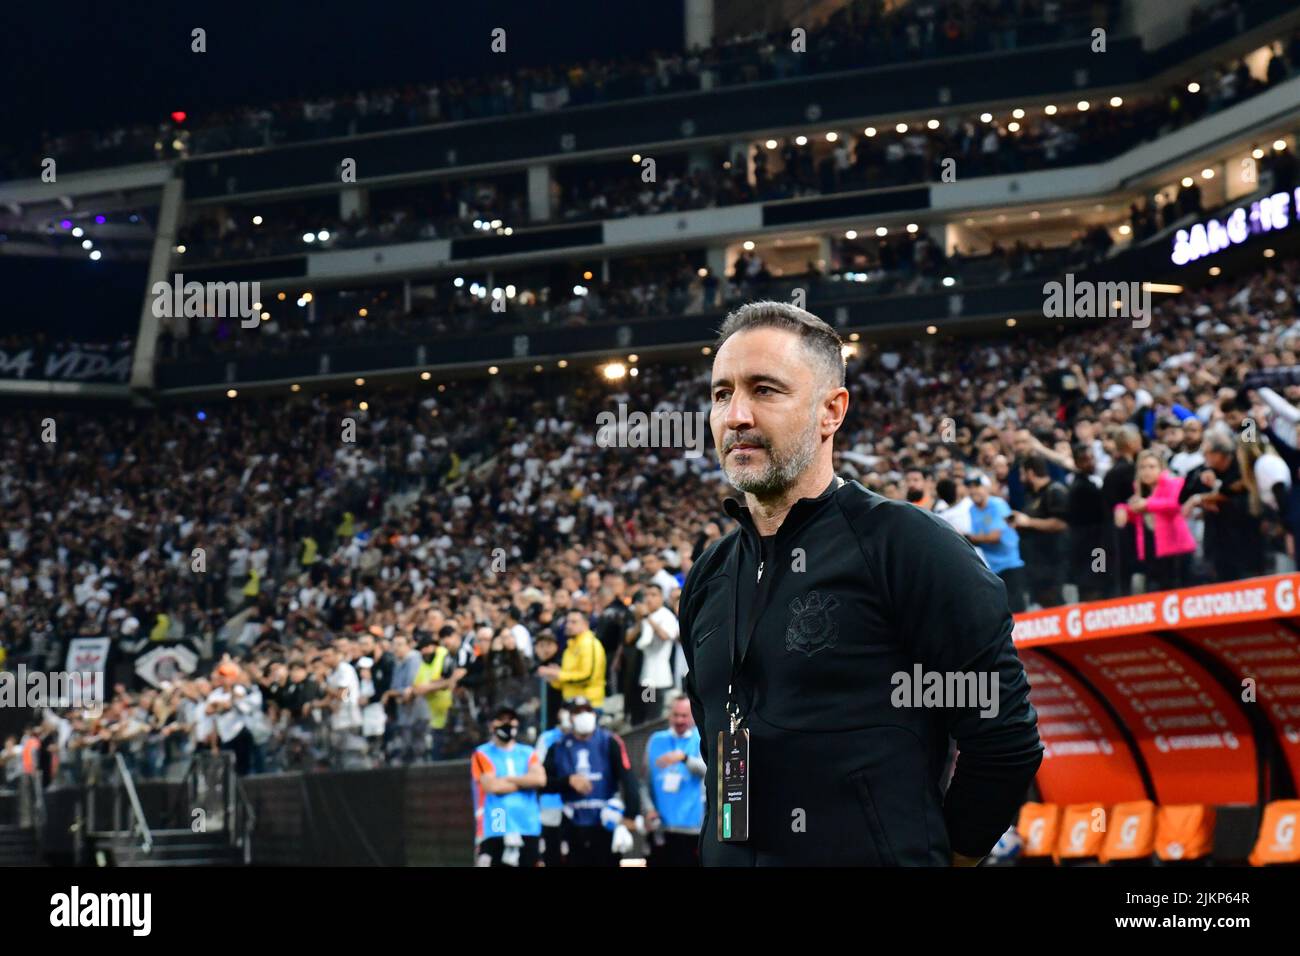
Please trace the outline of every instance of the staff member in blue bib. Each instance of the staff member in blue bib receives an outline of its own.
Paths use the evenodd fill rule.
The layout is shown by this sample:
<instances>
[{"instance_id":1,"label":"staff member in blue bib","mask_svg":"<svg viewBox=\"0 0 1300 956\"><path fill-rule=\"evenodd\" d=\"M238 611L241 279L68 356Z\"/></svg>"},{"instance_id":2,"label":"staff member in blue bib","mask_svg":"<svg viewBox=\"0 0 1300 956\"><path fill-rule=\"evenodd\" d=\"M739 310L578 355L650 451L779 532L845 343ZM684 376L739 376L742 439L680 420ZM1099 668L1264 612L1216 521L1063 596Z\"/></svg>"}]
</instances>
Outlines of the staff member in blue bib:
<instances>
[{"instance_id":1,"label":"staff member in blue bib","mask_svg":"<svg viewBox=\"0 0 1300 956\"><path fill-rule=\"evenodd\" d=\"M561 824L563 820L563 800L558 792L542 792L539 799L542 830L542 855L544 867L556 867L564 865L567 849L563 839ZM571 717L567 706L561 706L557 712L558 725L542 732L538 737L536 749L539 757L545 763L547 752L567 734L572 732Z\"/></svg>"},{"instance_id":2,"label":"staff member in blue bib","mask_svg":"<svg viewBox=\"0 0 1300 956\"><path fill-rule=\"evenodd\" d=\"M474 798L479 865L533 867L539 864L541 827L538 793L547 781L541 760L532 747L516 742L520 720L513 707L503 706L496 712L491 724L493 739L477 748L471 760L472 786Z\"/></svg>"},{"instance_id":3,"label":"staff member in blue bib","mask_svg":"<svg viewBox=\"0 0 1300 956\"><path fill-rule=\"evenodd\" d=\"M624 743L618 735L598 726L595 710L587 698L579 696L569 701L573 729L547 750L544 765L548 780L547 789L561 794L563 801L562 836L568 847L567 866L618 866L618 856L631 850L635 844L630 831L639 826L640 794Z\"/></svg>"},{"instance_id":4,"label":"staff member in blue bib","mask_svg":"<svg viewBox=\"0 0 1300 956\"><path fill-rule=\"evenodd\" d=\"M698 849L699 835L704 816L704 779L707 767L700 755L700 735L694 724L689 699L683 695L672 698L669 708L669 727L652 735L646 749L646 778L649 783L648 801L651 807L646 814L646 825L651 834L650 866L695 866L699 864Z\"/></svg>"}]
</instances>

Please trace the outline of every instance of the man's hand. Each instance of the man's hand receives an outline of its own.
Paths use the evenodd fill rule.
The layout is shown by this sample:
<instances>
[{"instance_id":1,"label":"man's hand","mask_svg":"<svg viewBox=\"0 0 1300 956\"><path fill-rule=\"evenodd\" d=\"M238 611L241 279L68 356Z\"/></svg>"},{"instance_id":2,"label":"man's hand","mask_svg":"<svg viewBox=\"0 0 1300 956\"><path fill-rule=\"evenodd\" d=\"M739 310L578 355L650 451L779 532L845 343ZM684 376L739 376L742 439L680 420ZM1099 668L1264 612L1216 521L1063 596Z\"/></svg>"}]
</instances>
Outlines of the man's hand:
<instances>
[{"instance_id":1,"label":"man's hand","mask_svg":"<svg viewBox=\"0 0 1300 956\"><path fill-rule=\"evenodd\" d=\"M952 866L957 867L973 867L978 865L983 859L983 857L969 857L954 852L952 855Z\"/></svg>"},{"instance_id":2,"label":"man's hand","mask_svg":"<svg viewBox=\"0 0 1300 956\"><path fill-rule=\"evenodd\" d=\"M656 761L656 765L659 769L663 769L675 763L684 762L687 758L686 752L681 751L673 751L660 756Z\"/></svg>"},{"instance_id":3,"label":"man's hand","mask_svg":"<svg viewBox=\"0 0 1300 956\"><path fill-rule=\"evenodd\" d=\"M569 786L581 795L585 796L590 794L594 788L592 781L587 776L575 773L570 775L568 779Z\"/></svg>"}]
</instances>

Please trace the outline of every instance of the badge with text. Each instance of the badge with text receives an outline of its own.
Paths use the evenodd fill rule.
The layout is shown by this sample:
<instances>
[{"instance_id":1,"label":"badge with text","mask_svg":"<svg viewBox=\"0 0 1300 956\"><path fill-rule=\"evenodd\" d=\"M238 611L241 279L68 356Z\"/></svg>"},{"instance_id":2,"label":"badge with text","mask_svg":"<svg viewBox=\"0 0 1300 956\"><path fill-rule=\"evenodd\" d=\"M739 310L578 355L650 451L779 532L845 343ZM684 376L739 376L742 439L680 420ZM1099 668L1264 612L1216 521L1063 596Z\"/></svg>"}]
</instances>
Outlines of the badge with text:
<instances>
[{"instance_id":1,"label":"badge with text","mask_svg":"<svg viewBox=\"0 0 1300 956\"><path fill-rule=\"evenodd\" d=\"M750 765L750 740L748 728L738 728L735 732L721 731L718 735L718 810L717 817L719 842L745 842L748 838L748 822Z\"/></svg>"}]
</instances>

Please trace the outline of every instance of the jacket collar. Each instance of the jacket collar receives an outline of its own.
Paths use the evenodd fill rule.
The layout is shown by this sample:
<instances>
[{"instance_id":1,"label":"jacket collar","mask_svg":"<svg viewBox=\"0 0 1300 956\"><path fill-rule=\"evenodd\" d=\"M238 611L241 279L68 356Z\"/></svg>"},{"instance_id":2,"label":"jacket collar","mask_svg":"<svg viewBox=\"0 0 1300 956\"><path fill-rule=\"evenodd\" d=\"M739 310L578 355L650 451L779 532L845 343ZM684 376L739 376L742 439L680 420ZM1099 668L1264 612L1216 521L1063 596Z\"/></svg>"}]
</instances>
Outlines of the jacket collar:
<instances>
[{"instance_id":1,"label":"jacket collar","mask_svg":"<svg viewBox=\"0 0 1300 956\"><path fill-rule=\"evenodd\" d=\"M793 504L778 530L778 534L797 527L829 500L836 490L847 483L838 476L833 476L824 490L815 498L801 498ZM757 535L757 529L749 509L744 503L744 498L728 497L723 501L723 509L726 514L745 528Z\"/></svg>"}]
</instances>

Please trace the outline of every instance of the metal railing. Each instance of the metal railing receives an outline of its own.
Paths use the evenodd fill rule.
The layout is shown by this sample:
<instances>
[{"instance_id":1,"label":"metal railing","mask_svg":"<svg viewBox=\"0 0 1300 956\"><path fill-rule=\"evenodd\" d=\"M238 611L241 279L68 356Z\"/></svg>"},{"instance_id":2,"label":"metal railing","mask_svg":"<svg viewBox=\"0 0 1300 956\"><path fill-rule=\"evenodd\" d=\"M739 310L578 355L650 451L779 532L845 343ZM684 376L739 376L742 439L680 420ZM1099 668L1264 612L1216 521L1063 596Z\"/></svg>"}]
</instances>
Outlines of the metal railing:
<instances>
[{"instance_id":1,"label":"metal railing","mask_svg":"<svg viewBox=\"0 0 1300 956\"><path fill-rule=\"evenodd\" d=\"M139 835L141 851L146 854L152 853L153 838L137 793L131 773L121 753L115 753L114 758L117 770L117 784L114 789L114 826L121 832L128 832ZM128 828L123 824L121 796L125 792L132 817L132 825Z\"/></svg>"}]
</instances>

